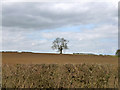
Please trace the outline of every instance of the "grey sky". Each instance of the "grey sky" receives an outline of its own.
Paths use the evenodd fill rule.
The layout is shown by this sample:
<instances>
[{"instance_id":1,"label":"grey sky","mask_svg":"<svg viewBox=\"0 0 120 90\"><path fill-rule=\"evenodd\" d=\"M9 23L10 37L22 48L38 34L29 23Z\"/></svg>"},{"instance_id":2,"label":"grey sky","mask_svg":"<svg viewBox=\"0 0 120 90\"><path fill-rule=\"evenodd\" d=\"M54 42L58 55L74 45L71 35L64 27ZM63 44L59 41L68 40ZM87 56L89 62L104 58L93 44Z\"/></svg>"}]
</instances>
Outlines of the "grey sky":
<instances>
[{"instance_id":1,"label":"grey sky","mask_svg":"<svg viewBox=\"0 0 120 90\"><path fill-rule=\"evenodd\" d=\"M114 54L117 48L117 35L118 31L117 27L118 23L118 17L117 8L118 10L116 3L106 2L95 2L75 3L47 3L23 2L14 2L10 3L3 3L2 22L3 20L2 28L3 26L3 50L27 50L31 51L48 52L53 52L50 47L51 46L51 42L57 37L63 37L69 40L70 41L69 46L70 50L67 50L68 53L79 52L104 53L102 54ZM72 27L78 27L78 29L75 29ZM92 25L95 27L90 27L90 25ZM66 27L72 28L74 29L70 29L69 29ZM79 28L83 26L85 27L83 28ZM88 27L90 28L85 28Z\"/></svg>"}]
</instances>

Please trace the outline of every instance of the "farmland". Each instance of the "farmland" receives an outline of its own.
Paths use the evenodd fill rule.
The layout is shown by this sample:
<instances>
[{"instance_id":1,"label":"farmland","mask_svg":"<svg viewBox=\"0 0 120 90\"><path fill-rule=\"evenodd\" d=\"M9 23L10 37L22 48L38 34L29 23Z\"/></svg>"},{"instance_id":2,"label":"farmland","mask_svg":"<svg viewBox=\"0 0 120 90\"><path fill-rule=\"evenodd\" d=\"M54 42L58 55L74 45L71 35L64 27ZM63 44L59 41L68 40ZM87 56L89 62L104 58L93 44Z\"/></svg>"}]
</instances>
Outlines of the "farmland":
<instances>
[{"instance_id":1,"label":"farmland","mask_svg":"<svg viewBox=\"0 0 120 90\"><path fill-rule=\"evenodd\" d=\"M7 64L79 64L83 63L98 64L112 64L117 66L118 62L118 58L114 56L104 56L100 55L102 56L96 55L79 55L65 54L61 55L57 54L41 53L22 53L10 52L12 53L8 52L4 52L3 54L2 52L2 63Z\"/></svg>"},{"instance_id":2,"label":"farmland","mask_svg":"<svg viewBox=\"0 0 120 90\"><path fill-rule=\"evenodd\" d=\"M114 56L108 56L88 55L75 55L69 54L63 55L55 54L51 54L23 53L8 53L8 52L2 54L2 63L3 61L2 70L2 87L5 88L51 88L49 87L56 88L117 88L118 86L118 66L117 68L118 59L117 61L118 58Z\"/></svg>"}]
</instances>

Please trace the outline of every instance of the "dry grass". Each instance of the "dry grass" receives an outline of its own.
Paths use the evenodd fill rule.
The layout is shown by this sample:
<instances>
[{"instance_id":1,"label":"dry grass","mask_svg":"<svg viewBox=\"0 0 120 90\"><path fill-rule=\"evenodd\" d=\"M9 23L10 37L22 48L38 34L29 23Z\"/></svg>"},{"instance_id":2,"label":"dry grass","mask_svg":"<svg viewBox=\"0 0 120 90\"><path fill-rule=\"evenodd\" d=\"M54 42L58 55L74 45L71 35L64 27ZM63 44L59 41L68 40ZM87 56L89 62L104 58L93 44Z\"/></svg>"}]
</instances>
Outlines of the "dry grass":
<instances>
[{"instance_id":1,"label":"dry grass","mask_svg":"<svg viewBox=\"0 0 120 90\"><path fill-rule=\"evenodd\" d=\"M5 88L51 88L49 87L56 88L94 88L117 88L118 86L118 68L113 65L106 64L102 65L94 64L3 64L2 69L2 87Z\"/></svg>"},{"instance_id":2,"label":"dry grass","mask_svg":"<svg viewBox=\"0 0 120 90\"><path fill-rule=\"evenodd\" d=\"M99 55L101 56L95 55L78 55L66 54L62 55L56 54L33 53L27 53L5 52L3 53L2 54L2 61L3 65L2 68L2 87L5 88L51 88L49 87L56 88L102 88L117 88L118 86L118 58L114 56L105 56Z\"/></svg>"}]
</instances>

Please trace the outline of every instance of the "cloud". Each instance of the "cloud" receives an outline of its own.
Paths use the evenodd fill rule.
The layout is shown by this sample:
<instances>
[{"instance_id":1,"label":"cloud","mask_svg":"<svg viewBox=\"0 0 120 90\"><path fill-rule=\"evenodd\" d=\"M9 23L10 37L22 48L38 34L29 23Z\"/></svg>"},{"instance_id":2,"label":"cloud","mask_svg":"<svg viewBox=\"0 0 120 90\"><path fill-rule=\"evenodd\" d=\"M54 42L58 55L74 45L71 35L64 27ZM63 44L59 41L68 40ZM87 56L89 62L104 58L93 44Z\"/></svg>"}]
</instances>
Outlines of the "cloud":
<instances>
[{"instance_id":1,"label":"cloud","mask_svg":"<svg viewBox=\"0 0 120 90\"><path fill-rule=\"evenodd\" d=\"M110 26L104 26L100 27L100 26L93 29L87 29L82 32L77 32L71 31L67 32L58 31L54 32L52 31L48 32L36 31L26 31L22 30L18 32L18 31L11 32L11 30L7 30L3 31L3 50L24 50L36 51L43 52L54 52L51 48L52 42L55 38L59 37L63 37L71 42L68 43L69 49L66 51L70 53L77 52L88 52L95 53L114 54L117 48L117 27L116 27L112 25Z\"/></svg>"},{"instance_id":2,"label":"cloud","mask_svg":"<svg viewBox=\"0 0 120 90\"><path fill-rule=\"evenodd\" d=\"M69 26L79 25L90 24L90 23L97 24L101 24L101 22L108 23L116 24L117 12L117 8L111 3L90 3L92 2L86 3L28 3L22 2L24 3L12 3L8 5L4 4L3 5L3 11L2 15L3 15L2 19L3 23L3 27L12 27L23 28L27 30L29 29L40 30L48 29L52 29Z\"/></svg>"},{"instance_id":3,"label":"cloud","mask_svg":"<svg viewBox=\"0 0 120 90\"><path fill-rule=\"evenodd\" d=\"M89 2L75 3L77 2L71 3L45 3L41 2L39 3L31 2L33 3L23 2L19 2L21 3L15 2L8 3L4 2L3 5L2 22L3 20L2 26L3 24L3 34L2 32L3 40L2 38L3 42L2 41L3 49L1 50L26 50L44 52L55 52L51 49L52 41L57 37L63 37L68 40L70 41L68 45L69 45L69 50L66 51L70 53L77 52L90 52L95 53L112 54L116 51L117 47L118 31L117 27L118 23L117 14L117 8L116 3L106 2ZM73 27L82 26L86 27L90 25L88 24L91 24L95 26L93 27L85 28L81 29L81 28L76 31ZM71 29L66 28L68 27L71 28Z\"/></svg>"},{"instance_id":4,"label":"cloud","mask_svg":"<svg viewBox=\"0 0 120 90\"><path fill-rule=\"evenodd\" d=\"M116 26L112 25L105 25L101 26L101 25L93 29L84 29L83 32L77 32L71 31L67 32L69 31L64 32L58 31L60 32L48 32L50 33L43 32L41 36L44 38L51 39L58 37L64 37L71 40L72 38L78 40L86 40L101 39L108 38L112 38L116 39L118 34L118 31Z\"/></svg>"},{"instance_id":5,"label":"cloud","mask_svg":"<svg viewBox=\"0 0 120 90\"><path fill-rule=\"evenodd\" d=\"M54 0L49 0L51 1L47 0L44 0L44 2L111 2L116 3L114 2L118 3L119 0L98 0L100 1L92 0L83 0L85 1L77 0L60 0L62 1ZM43 0L28 0L30 1L26 0L1 0L4 2L43 2Z\"/></svg>"}]
</instances>

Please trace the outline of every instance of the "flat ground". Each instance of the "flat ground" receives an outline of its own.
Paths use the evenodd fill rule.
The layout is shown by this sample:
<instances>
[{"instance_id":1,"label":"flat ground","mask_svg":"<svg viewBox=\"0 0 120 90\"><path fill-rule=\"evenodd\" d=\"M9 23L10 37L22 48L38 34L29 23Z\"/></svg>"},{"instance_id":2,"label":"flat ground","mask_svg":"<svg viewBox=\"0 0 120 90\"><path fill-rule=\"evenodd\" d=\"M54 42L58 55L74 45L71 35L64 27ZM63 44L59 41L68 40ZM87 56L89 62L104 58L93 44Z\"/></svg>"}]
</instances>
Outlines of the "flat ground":
<instances>
[{"instance_id":1,"label":"flat ground","mask_svg":"<svg viewBox=\"0 0 120 90\"><path fill-rule=\"evenodd\" d=\"M118 58L114 56L107 56L91 55L79 55L65 54L61 55L57 54L39 53L25 53L9 52L3 52L2 55L2 63L5 64L78 64L82 63L97 64L110 64L117 65L118 61Z\"/></svg>"}]
</instances>

